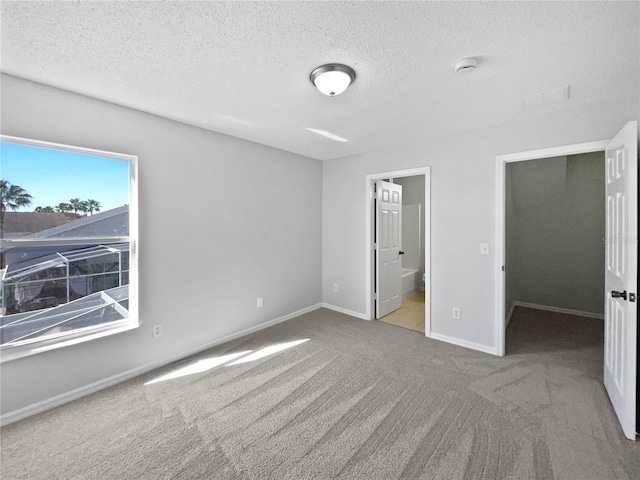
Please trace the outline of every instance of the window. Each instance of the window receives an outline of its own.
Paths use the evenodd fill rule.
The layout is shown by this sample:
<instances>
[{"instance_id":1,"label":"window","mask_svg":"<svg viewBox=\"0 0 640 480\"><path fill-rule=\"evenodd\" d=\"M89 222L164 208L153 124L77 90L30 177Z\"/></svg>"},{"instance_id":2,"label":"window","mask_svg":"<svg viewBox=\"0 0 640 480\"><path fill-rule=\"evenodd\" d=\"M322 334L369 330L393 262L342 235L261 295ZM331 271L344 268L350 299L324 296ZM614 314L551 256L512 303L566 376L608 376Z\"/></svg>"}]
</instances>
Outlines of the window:
<instances>
[{"instance_id":1,"label":"window","mask_svg":"<svg viewBox=\"0 0 640 480\"><path fill-rule=\"evenodd\" d=\"M0 210L0 344L3 360L17 357L137 327L137 265L136 258L137 224L136 157L4 136L0 136L0 187L2 196Z\"/></svg>"}]
</instances>

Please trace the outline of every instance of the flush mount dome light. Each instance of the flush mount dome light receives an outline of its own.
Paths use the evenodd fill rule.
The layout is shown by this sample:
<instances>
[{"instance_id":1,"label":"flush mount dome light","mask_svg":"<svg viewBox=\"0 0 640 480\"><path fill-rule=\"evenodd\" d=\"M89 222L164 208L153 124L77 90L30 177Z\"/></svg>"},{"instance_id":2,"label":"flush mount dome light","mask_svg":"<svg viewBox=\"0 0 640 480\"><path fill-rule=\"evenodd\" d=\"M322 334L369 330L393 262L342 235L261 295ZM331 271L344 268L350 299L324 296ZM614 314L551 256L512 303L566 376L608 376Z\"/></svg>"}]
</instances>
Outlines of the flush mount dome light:
<instances>
[{"instance_id":1,"label":"flush mount dome light","mask_svg":"<svg viewBox=\"0 0 640 480\"><path fill-rule=\"evenodd\" d=\"M310 80L320 92L328 96L335 96L344 92L355 79L355 73L353 69L345 65L339 64L325 64L313 70L310 75Z\"/></svg>"}]
</instances>

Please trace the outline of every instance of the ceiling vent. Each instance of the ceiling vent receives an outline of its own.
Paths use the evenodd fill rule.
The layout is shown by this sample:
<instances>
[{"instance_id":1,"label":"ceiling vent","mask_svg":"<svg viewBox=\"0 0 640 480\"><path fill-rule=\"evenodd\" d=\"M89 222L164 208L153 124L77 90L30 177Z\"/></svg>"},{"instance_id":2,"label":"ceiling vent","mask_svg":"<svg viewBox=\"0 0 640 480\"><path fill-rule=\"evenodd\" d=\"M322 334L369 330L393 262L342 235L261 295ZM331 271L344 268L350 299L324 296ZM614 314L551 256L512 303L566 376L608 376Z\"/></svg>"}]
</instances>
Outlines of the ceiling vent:
<instances>
[{"instance_id":1,"label":"ceiling vent","mask_svg":"<svg viewBox=\"0 0 640 480\"><path fill-rule=\"evenodd\" d=\"M543 92L538 93L525 98L523 101L525 107L531 107L548 105L556 103L569 101L570 95L570 86L561 87Z\"/></svg>"}]
</instances>

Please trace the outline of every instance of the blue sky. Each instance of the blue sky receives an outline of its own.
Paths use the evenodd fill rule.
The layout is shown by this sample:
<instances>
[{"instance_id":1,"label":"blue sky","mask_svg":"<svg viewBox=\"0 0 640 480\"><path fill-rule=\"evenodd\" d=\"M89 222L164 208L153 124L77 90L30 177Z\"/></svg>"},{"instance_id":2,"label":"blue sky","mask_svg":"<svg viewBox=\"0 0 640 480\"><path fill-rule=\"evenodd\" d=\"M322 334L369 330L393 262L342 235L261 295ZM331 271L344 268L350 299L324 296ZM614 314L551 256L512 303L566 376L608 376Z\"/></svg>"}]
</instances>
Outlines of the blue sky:
<instances>
[{"instance_id":1,"label":"blue sky","mask_svg":"<svg viewBox=\"0 0 640 480\"><path fill-rule=\"evenodd\" d=\"M62 202L68 202L71 198L90 199L97 200L101 205L101 211L112 209L129 203L128 183L129 179L129 162L117 159L6 142L0 142L0 177L23 188L33 197L31 205L16 211L32 211L38 206L55 206Z\"/></svg>"}]
</instances>

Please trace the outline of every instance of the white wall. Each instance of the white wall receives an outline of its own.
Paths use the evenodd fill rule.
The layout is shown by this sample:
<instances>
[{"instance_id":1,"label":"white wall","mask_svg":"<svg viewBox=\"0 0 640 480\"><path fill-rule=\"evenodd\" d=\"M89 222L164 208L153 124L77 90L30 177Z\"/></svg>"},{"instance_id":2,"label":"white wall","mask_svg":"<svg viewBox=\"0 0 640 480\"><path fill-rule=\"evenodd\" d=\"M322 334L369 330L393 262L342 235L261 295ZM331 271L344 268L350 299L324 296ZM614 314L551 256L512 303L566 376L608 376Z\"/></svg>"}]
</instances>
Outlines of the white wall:
<instances>
[{"instance_id":1,"label":"white wall","mask_svg":"<svg viewBox=\"0 0 640 480\"><path fill-rule=\"evenodd\" d=\"M515 213L507 230L514 229L513 241L507 245L507 258L511 258L514 264L510 270L515 286L514 300L533 304L567 309L600 315L604 315L604 300L605 250L603 240L605 233L605 165L603 151L566 157L510 163L506 166L514 183ZM560 179L560 184L554 186L554 180Z\"/></svg>"},{"instance_id":2,"label":"white wall","mask_svg":"<svg viewBox=\"0 0 640 480\"><path fill-rule=\"evenodd\" d=\"M12 135L139 156L140 238L140 316L142 325L136 330L2 364L1 405L3 414L173 356L240 331L321 302L321 162L301 156L186 125L87 97L2 75L2 133ZM163 337L151 340L151 324L163 322ZM256 309L257 296L264 296L264 309Z\"/></svg>"},{"instance_id":3,"label":"white wall","mask_svg":"<svg viewBox=\"0 0 640 480\"><path fill-rule=\"evenodd\" d=\"M425 183L424 175L418 175L414 176L394 178L394 183L398 184L403 186L403 205L420 205L420 226L424 226L425 216ZM418 272L416 286L418 290L422 284L422 276L424 272L424 267L425 245L424 239L420 236L419 252L416 252L416 257L418 257L414 263L418 265ZM403 215L403 234L404 236L404 228L409 218ZM403 249L407 249L403 238ZM418 227L414 225L413 230L417 230ZM420 234L424 229L420 228Z\"/></svg>"},{"instance_id":4,"label":"white wall","mask_svg":"<svg viewBox=\"0 0 640 480\"><path fill-rule=\"evenodd\" d=\"M432 332L443 337L449 337L473 346L491 350L495 348L494 288L495 196L496 155L610 138L628 121L638 118L638 89L612 101L564 111L550 111L545 115L523 117L520 121L484 129L324 162L323 171L323 302L364 315L365 309L365 227L365 175L408 168L431 166L431 204ZM490 242L493 255L480 256L479 249L481 242ZM452 306L461 307L461 320L451 319ZM338 294L332 291L333 282L341 285Z\"/></svg>"},{"instance_id":5,"label":"white wall","mask_svg":"<svg viewBox=\"0 0 640 480\"><path fill-rule=\"evenodd\" d=\"M405 204L402 208L402 239L401 248L404 253L401 258L402 268L407 269L419 270L420 262L420 227L421 223L420 219L421 209L419 204Z\"/></svg>"}]
</instances>

